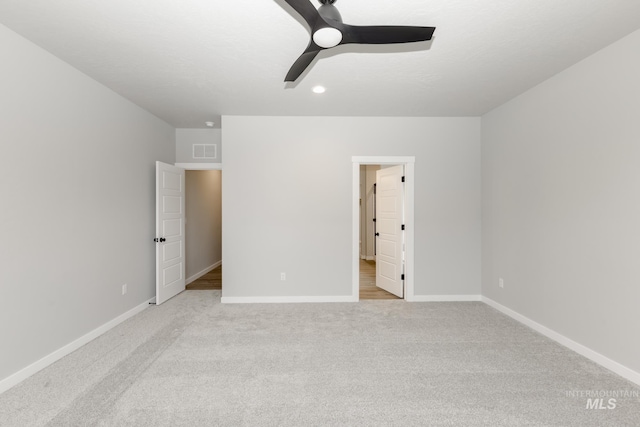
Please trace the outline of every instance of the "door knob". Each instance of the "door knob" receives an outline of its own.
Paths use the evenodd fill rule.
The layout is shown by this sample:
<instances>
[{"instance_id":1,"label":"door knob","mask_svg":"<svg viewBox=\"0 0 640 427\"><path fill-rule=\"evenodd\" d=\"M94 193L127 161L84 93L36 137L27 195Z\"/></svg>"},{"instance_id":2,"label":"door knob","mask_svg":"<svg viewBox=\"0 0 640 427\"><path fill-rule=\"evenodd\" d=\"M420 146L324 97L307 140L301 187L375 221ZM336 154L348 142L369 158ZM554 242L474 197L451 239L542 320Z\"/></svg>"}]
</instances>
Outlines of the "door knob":
<instances>
[{"instance_id":1,"label":"door knob","mask_svg":"<svg viewBox=\"0 0 640 427\"><path fill-rule=\"evenodd\" d=\"M377 232L376 231L375 236L379 236L379 233Z\"/></svg>"}]
</instances>

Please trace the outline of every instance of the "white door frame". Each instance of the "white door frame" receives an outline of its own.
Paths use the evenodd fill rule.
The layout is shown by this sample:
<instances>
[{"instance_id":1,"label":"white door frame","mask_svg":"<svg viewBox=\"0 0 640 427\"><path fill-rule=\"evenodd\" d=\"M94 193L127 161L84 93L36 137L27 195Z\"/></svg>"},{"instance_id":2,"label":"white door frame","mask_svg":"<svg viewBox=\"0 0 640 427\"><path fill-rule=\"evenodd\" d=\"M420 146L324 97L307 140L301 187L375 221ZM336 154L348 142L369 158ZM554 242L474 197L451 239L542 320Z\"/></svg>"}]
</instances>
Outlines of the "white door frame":
<instances>
[{"instance_id":1,"label":"white door frame","mask_svg":"<svg viewBox=\"0 0 640 427\"><path fill-rule=\"evenodd\" d=\"M359 274L360 250L359 246L360 218L359 210L360 192L360 165L405 165L405 270L405 280L404 285L405 301L414 301L414 182L414 176L415 156L352 156L352 164L352 258L352 297L355 301L359 301Z\"/></svg>"},{"instance_id":2,"label":"white door frame","mask_svg":"<svg viewBox=\"0 0 640 427\"><path fill-rule=\"evenodd\" d=\"M222 163L175 163L174 166L182 168L186 170L222 170Z\"/></svg>"}]
</instances>

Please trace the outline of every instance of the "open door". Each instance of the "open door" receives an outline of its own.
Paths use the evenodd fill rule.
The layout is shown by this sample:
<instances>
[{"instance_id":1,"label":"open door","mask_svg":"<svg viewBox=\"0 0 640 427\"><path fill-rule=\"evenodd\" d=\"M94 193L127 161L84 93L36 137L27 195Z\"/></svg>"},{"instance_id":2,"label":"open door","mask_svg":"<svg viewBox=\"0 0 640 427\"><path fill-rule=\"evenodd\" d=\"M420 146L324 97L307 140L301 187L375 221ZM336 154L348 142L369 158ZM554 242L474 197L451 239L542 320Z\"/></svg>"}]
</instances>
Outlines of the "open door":
<instances>
[{"instance_id":1,"label":"open door","mask_svg":"<svg viewBox=\"0 0 640 427\"><path fill-rule=\"evenodd\" d=\"M381 288L399 297L404 299L404 282L403 277L404 257L404 214L403 210L404 204L404 188L403 181L404 165L397 165L376 171L376 255L376 286Z\"/></svg>"},{"instance_id":2,"label":"open door","mask_svg":"<svg viewBox=\"0 0 640 427\"><path fill-rule=\"evenodd\" d=\"M185 170L178 167L160 162L156 162L156 239L156 299L156 305L161 304L181 292L185 290Z\"/></svg>"}]
</instances>

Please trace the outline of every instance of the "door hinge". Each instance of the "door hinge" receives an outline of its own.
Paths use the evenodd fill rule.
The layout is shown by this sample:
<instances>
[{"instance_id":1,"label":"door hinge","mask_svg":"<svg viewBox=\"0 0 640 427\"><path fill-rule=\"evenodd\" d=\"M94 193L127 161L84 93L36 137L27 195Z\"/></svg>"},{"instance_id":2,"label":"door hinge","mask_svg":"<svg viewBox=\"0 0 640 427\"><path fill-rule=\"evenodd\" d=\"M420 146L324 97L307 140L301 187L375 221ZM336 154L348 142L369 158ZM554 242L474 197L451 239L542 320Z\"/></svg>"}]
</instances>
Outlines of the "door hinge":
<instances>
[{"instance_id":1,"label":"door hinge","mask_svg":"<svg viewBox=\"0 0 640 427\"><path fill-rule=\"evenodd\" d=\"M402 176L402 182L405 182L405 176Z\"/></svg>"},{"instance_id":2,"label":"door hinge","mask_svg":"<svg viewBox=\"0 0 640 427\"><path fill-rule=\"evenodd\" d=\"M405 276L403 273L401 276L401 280L405 281L403 280L405 280Z\"/></svg>"},{"instance_id":3,"label":"door hinge","mask_svg":"<svg viewBox=\"0 0 640 427\"><path fill-rule=\"evenodd\" d=\"M376 218L373 218L373 222L376 222Z\"/></svg>"},{"instance_id":4,"label":"door hinge","mask_svg":"<svg viewBox=\"0 0 640 427\"><path fill-rule=\"evenodd\" d=\"M405 225L403 224L402 223L401 230L405 230Z\"/></svg>"}]
</instances>

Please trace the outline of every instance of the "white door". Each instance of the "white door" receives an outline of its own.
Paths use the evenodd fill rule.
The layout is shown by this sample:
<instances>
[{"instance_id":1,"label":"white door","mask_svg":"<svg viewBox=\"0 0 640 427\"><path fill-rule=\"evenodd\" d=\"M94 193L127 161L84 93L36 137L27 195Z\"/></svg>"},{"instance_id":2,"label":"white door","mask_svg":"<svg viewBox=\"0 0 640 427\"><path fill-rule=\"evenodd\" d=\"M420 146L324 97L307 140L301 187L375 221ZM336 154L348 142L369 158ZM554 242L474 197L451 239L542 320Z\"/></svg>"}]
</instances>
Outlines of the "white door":
<instances>
[{"instance_id":1,"label":"white door","mask_svg":"<svg viewBox=\"0 0 640 427\"><path fill-rule=\"evenodd\" d=\"M404 214L403 210L404 204L404 186L402 180L404 173L404 165L399 165L377 170L376 175L376 237L377 241L376 260L376 286L381 288L401 298L404 298L403 267L403 252L404 240L403 226Z\"/></svg>"},{"instance_id":2,"label":"white door","mask_svg":"<svg viewBox=\"0 0 640 427\"><path fill-rule=\"evenodd\" d=\"M156 162L156 297L156 305L161 304L181 292L185 290L185 170L165 163Z\"/></svg>"}]
</instances>

